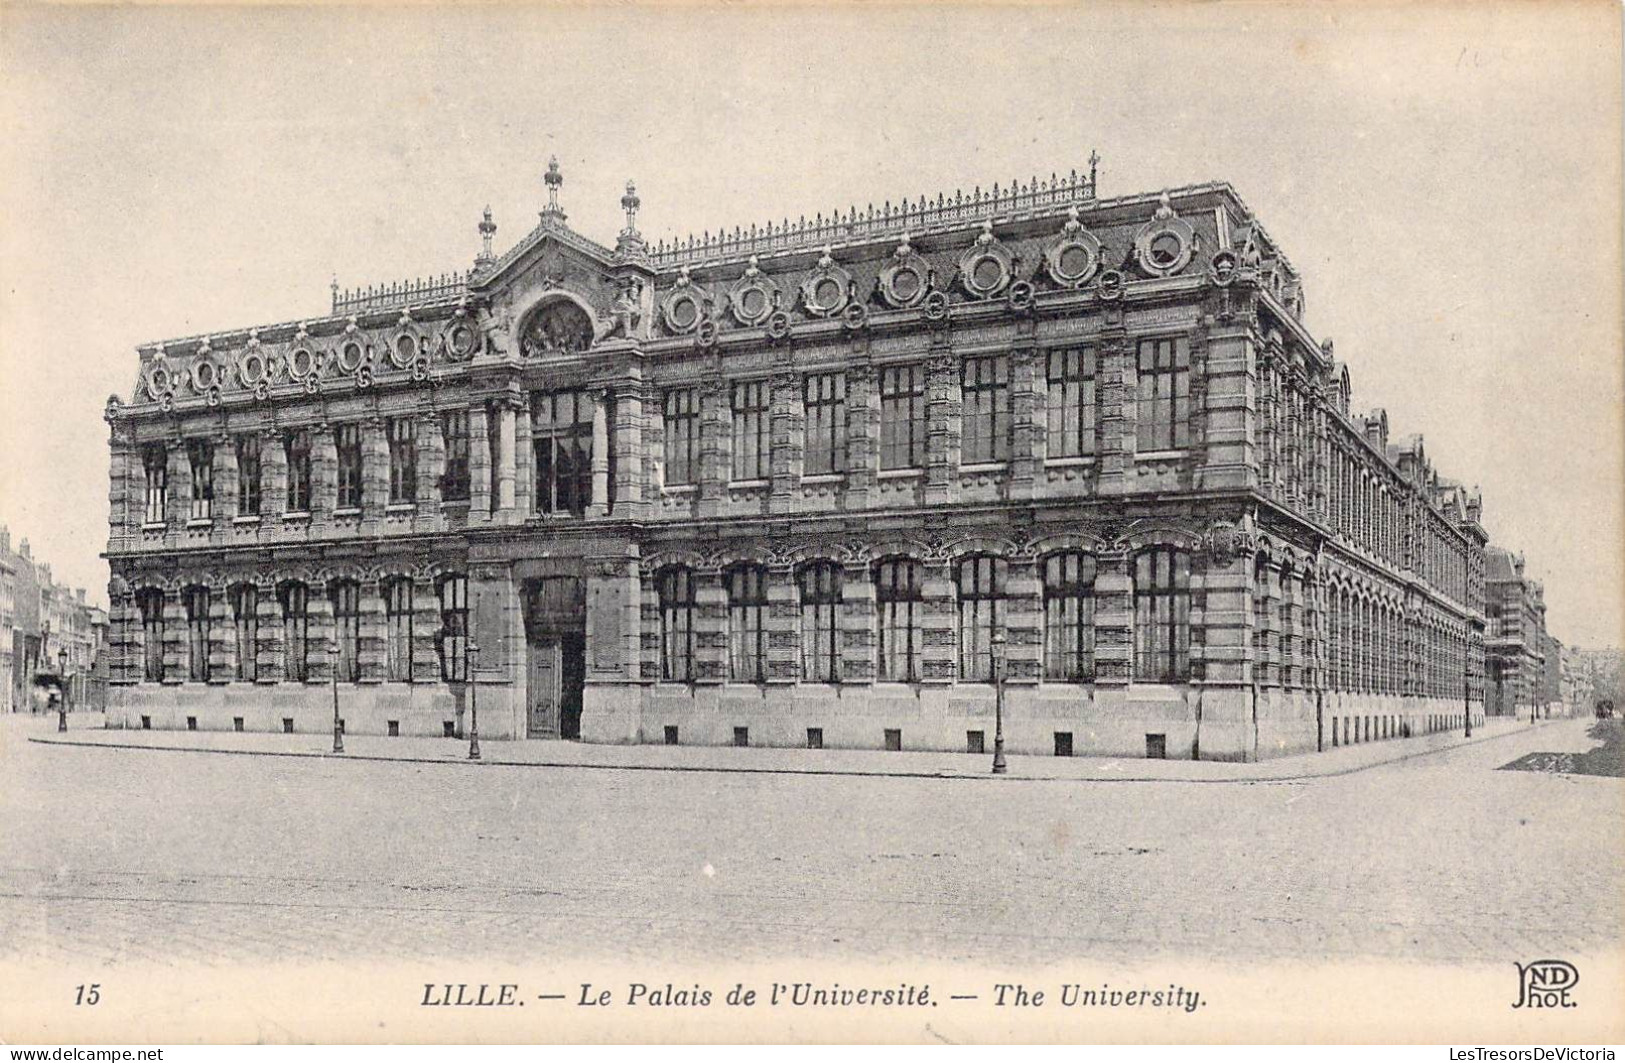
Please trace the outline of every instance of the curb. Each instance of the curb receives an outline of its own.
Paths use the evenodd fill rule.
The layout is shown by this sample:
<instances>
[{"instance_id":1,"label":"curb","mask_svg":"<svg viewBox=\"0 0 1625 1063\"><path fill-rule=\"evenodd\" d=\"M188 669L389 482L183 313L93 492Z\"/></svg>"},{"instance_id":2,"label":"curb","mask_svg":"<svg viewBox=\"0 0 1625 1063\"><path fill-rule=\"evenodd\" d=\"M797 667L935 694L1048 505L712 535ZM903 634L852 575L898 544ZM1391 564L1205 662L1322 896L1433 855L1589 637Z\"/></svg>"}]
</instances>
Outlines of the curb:
<instances>
[{"instance_id":1,"label":"curb","mask_svg":"<svg viewBox=\"0 0 1625 1063\"><path fill-rule=\"evenodd\" d=\"M29 736L28 741L34 744L117 750L272 757L382 763L400 763L459 766L714 774L787 775L821 777L897 778L968 781L999 780L1034 782L1089 784L1097 783L1234 784L1276 783L1340 777L1524 733L1564 721L1548 720L1529 728L1519 728L1430 749L1418 750L1356 766L1282 775L1238 778L1188 778L1144 776L1092 777L1003 775L949 771L868 771L834 768L775 768L742 766L618 764L549 761L470 760L350 753L226 749L84 741Z\"/></svg>"}]
</instances>

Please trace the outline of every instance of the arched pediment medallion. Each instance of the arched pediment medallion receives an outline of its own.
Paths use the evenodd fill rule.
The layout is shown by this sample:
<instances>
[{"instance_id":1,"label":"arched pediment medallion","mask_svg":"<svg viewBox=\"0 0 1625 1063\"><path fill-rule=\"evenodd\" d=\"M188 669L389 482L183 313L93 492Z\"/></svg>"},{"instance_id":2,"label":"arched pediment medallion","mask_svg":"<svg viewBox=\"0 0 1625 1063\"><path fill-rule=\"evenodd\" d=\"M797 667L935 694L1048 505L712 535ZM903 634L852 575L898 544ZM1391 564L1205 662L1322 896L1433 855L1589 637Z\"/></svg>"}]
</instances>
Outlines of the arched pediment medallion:
<instances>
[{"instance_id":1,"label":"arched pediment medallion","mask_svg":"<svg viewBox=\"0 0 1625 1063\"><path fill-rule=\"evenodd\" d=\"M564 354L576 354L587 350L592 346L595 336L595 328L591 314L573 299L563 297L546 300L527 318L520 335L521 354L528 359Z\"/></svg>"}]
</instances>

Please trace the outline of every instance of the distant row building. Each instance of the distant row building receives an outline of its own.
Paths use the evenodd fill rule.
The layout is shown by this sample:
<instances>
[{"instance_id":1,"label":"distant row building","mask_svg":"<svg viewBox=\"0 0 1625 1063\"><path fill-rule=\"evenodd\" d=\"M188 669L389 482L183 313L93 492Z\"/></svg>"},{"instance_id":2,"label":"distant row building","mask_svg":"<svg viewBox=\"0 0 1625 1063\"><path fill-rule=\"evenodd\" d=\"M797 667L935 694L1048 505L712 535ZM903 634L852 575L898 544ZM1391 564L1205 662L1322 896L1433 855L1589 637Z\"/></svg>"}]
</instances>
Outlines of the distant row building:
<instances>
[{"instance_id":1,"label":"distant row building","mask_svg":"<svg viewBox=\"0 0 1625 1063\"><path fill-rule=\"evenodd\" d=\"M106 692L108 611L87 602L84 588L69 588L54 581L50 565L37 560L26 537L13 550L10 529L0 524L0 698L0 712L27 712L36 707L34 676L43 673L56 674L60 668L59 651L68 650L68 673L74 677L70 691L70 705L81 708L103 708Z\"/></svg>"},{"instance_id":2,"label":"distant row building","mask_svg":"<svg viewBox=\"0 0 1625 1063\"><path fill-rule=\"evenodd\" d=\"M636 189L621 196L627 223L611 248L573 230L558 201L563 175L550 165L539 224L500 255L488 211L472 270L342 295L314 318L140 345L132 392L109 398L112 726L306 732L330 729L335 682L347 731L394 735L463 735L474 688L484 735L631 742L981 750L994 739L995 675L1005 678L1004 728L1012 752L1252 759L1454 728L1486 714L1541 713L1558 697L1540 587L1487 538L1479 493L1438 474L1419 436L1391 438L1386 413L1356 411L1349 367L1305 326L1303 279L1234 189L1224 183L1105 198L1092 172L650 246L638 231Z\"/></svg>"}]
</instances>

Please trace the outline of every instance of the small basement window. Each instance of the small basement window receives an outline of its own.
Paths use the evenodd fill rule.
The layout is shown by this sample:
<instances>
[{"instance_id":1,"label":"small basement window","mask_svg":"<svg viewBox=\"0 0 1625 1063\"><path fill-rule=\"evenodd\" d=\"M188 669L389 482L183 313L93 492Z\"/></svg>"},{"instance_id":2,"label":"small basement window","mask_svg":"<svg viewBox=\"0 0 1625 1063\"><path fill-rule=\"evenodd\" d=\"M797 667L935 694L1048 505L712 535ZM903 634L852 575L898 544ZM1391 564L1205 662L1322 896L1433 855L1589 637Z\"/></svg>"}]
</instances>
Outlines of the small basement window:
<instances>
[{"instance_id":1,"label":"small basement window","mask_svg":"<svg viewBox=\"0 0 1625 1063\"><path fill-rule=\"evenodd\" d=\"M151 717L148 715L143 715L140 717L141 729L146 730L151 730Z\"/></svg>"},{"instance_id":2,"label":"small basement window","mask_svg":"<svg viewBox=\"0 0 1625 1063\"><path fill-rule=\"evenodd\" d=\"M387 735L390 737L399 737L399 721L393 720L387 721Z\"/></svg>"},{"instance_id":3,"label":"small basement window","mask_svg":"<svg viewBox=\"0 0 1625 1063\"><path fill-rule=\"evenodd\" d=\"M1166 734L1146 734L1145 738L1146 744L1146 758L1151 759L1167 759Z\"/></svg>"},{"instance_id":4,"label":"small basement window","mask_svg":"<svg viewBox=\"0 0 1625 1063\"><path fill-rule=\"evenodd\" d=\"M979 755L985 751L985 732L981 730L968 730L966 734L966 752Z\"/></svg>"},{"instance_id":5,"label":"small basement window","mask_svg":"<svg viewBox=\"0 0 1625 1063\"><path fill-rule=\"evenodd\" d=\"M455 726L453 721L446 719L443 723L443 737L450 738L456 737L455 732Z\"/></svg>"},{"instance_id":6,"label":"small basement window","mask_svg":"<svg viewBox=\"0 0 1625 1063\"><path fill-rule=\"evenodd\" d=\"M235 732L244 732L244 717L233 717L233 728Z\"/></svg>"},{"instance_id":7,"label":"small basement window","mask_svg":"<svg viewBox=\"0 0 1625 1063\"><path fill-rule=\"evenodd\" d=\"M806 733L806 744L808 749L823 749L823 730L820 728L807 728Z\"/></svg>"},{"instance_id":8,"label":"small basement window","mask_svg":"<svg viewBox=\"0 0 1625 1063\"><path fill-rule=\"evenodd\" d=\"M888 751L900 751L902 747L901 729L884 729L884 748Z\"/></svg>"},{"instance_id":9,"label":"small basement window","mask_svg":"<svg viewBox=\"0 0 1625 1063\"><path fill-rule=\"evenodd\" d=\"M1054 749L1054 755L1058 757L1073 757L1073 733L1056 731L1053 735Z\"/></svg>"},{"instance_id":10,"label":"small basement window","mask_svg":"<svg viewBox=\"0 0 1625 1063\"><path fill-rule=\"evenodd\" d=\"M665 744L674 746L679 744L679 727L676 725L664 725L664 740Z\"/></svg>"},{"instance_id":11,"label":"small basement window","mask_svg":"<svg viewBox=\"0 0 1625 1063\"><path fill-rule=\"evenodd\" d=\"M282 718L282 725L283 733L290 734L294 733L294 722L293 718Z\"/></svg>"},{"instance_id":12,"label":"small basement window","mask_svg":"<svg viewBox=\"0 0 1625 1063\"><path fill-rule=\"evenodd\" d=\"M733 744L737 747L744 747L749 746L749 731L748 727L733 727Z\"/></svg>"},{"instance_id":13,"label":"small basement window","mask_svg":"<svg viewBox=\"0 0 1625 1063\"><path fill-rule=\"evenodd\" d=\"M197 731L197 718L194 716L188 716L186 719L188 731Z\"/></svg>"}]
</instances>

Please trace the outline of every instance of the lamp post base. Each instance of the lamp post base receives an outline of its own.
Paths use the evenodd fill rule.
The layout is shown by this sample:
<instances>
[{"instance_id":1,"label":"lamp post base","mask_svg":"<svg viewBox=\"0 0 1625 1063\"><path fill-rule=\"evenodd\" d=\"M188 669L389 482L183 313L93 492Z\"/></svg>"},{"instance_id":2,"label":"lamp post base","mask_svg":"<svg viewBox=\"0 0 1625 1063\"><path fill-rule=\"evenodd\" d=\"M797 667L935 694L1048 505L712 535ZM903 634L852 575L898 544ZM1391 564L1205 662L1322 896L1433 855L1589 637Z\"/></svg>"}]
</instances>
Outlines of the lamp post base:
<instances>
[{"instance_id":1,"label":"lamp post base","mask_svg":"<svg viewBox=\"0 0 1625 1063\"><path fill-rule=\"evenodd\" d=\"M59 709L58 733L63 733L68 730L67 723L67 715L65 709Z\"/></svg>"},{"instance_id":2,"label":"lamp post base","mask_svg":"<svg viewBox=\"0 0 1625 1063\"><path fill-rule=\"evenodd\" d=\"M992 774L1007 774L1007 764L1005 756L1003 740L1000 738L995 740L993 761L991 770Z\"/></svg>"},{"instance_id":3,"label":"lamp post base","mask_svg":"<svg viewBox=\"0 0 1625 1063\"><path fill-rule=\"evenodd\" d=\"M334 734L333 753L343 753L344 749L342 733L339 729L335 728Z\"/></svg>"},{"instance_id":4,"label":"lamp post base","mask_svg":"<svg viewBox=\"0 0 1625 1063\"><path fill-rule=\"evenodd\" d=\"M481 760L481 753L479 744L477 734L471 735L469 752L467 760Z\"/></svg>"}]
</instances>

